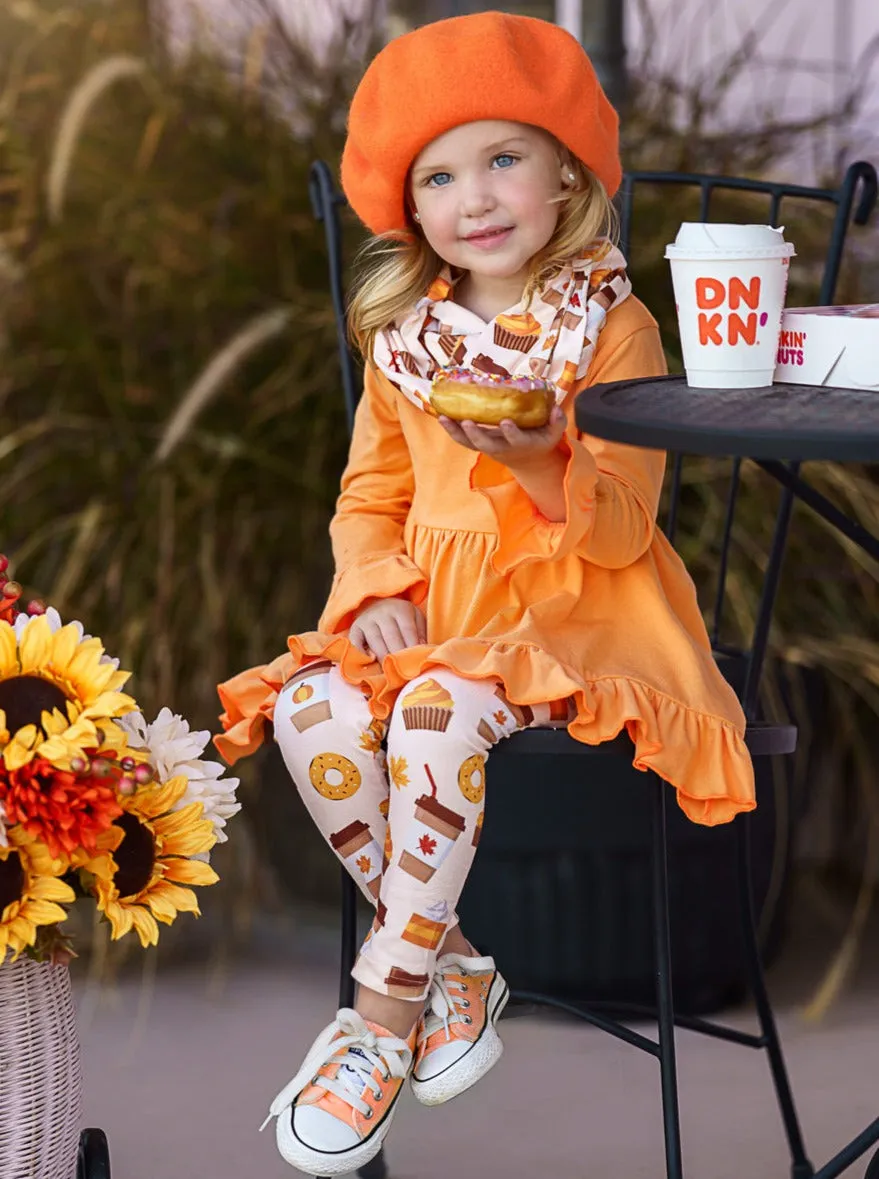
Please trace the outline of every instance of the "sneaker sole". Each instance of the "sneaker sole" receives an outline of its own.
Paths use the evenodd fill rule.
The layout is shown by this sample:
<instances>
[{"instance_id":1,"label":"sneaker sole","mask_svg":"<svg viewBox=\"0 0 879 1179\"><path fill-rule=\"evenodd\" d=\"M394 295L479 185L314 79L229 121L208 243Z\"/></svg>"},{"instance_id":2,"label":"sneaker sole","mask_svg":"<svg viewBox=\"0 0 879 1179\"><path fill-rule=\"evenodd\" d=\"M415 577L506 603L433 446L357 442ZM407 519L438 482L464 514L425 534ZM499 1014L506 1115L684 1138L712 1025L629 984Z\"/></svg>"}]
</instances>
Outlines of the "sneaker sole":
<instances>
[{"instance_id":1,"label":"sneaker sole","mask_svg":"<svg viewBox=\"0 0 879 1179\"><path fill-rule=\"evenodd\" d=\"M495 1026L509 999L510 991L505 981L498 971L490 989L487 1006L488 1016L482 1034L467 1053L436 1076L425 1080L418 1080L413 1072L410 1078L410 1087L418 1101L427 1106L435 1106L445 1103L471 1088L494 1066L503 1054L503 1044Z\"/></svg>"},{"instance_id":2,"label":"sneaker sole","mask_svg":"<svg viewBox=\"0 0 879 1179\"><path fill-rule=\"evenodd\" d=\"M292 1106L278 1118L276 1125L276 1141L279 1152L290 1165L308 1175L323 1179L354 1173L371 1161L380 1151L396 1112L397 1100L403 1088L402 1084L387 1114L371 1134L358 1145L348 1150L332 1153L317 1151L303 1143L292 1131Z\"/></svg>"}]
</instances>

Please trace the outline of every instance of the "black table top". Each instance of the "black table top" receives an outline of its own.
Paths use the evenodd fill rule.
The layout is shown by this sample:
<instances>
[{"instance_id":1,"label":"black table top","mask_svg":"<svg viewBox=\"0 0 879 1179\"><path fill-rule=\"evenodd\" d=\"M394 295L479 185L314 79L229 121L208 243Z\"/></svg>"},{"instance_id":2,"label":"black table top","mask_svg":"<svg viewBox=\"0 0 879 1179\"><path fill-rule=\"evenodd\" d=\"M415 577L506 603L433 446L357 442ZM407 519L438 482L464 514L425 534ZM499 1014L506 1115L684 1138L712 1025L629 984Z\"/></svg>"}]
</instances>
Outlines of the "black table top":
<instances>
[{"instance_id":1,"label":"black table top","mask_svg":"<svg viewBox=\"0 0 879 1179\"><path fill-rule=\"evenodd\" d=\"M643 447L692 454L787 460L827 460L879 463L879 392L780 383L763 389L699 389L689 387L683 375L599 384L586 389L575 400L575 418L580 431L603 439Z\"/></svg>"}]
</instances>

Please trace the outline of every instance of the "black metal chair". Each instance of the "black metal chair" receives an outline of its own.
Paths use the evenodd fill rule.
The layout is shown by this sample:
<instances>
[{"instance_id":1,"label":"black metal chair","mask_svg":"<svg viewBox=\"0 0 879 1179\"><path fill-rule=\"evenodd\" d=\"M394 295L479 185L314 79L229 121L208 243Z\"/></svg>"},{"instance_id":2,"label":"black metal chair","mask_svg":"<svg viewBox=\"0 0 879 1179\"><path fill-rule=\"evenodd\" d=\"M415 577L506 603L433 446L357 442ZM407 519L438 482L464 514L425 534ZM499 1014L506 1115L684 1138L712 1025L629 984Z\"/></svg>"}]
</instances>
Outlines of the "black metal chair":
<instances>
[{"instance_id":1,"label":"black metal chair","mask_svg":"<svg viewBox=\"0 0 879 1179\"><path fill-rule=\"evenodd\" d=\"M656 1007L633 1009L627 1014L655 1016L659 1033L654 1040L591 1006L530 992L513 990L512 999L553 1007L585 1021L656 1057L659 1062L667 1179L682 1179L682 1168L674 1032L676 1026L766 1051L791 1157L791 1179L834 1179L879 1141L879 1118L817 1171L808 1159L763 974L751 880L750 817L740 816L734 824L738 885L746 971L759 1025L759 1034L748 1034L705 1019L676 1014L672 992L667 829L667 786L655 774L642 775L646 805L652 806L652 919L655 954ZM635 189L646 184L695 188L701 193L700 220L710 220L712 194L726 189L761 194L769 200L767 223L778 225L782 202L788 197L836 206L826 255L819 303L832 304L850 223L866 224L877 202L877 173L871 164L860 162L850 165L838 190L717 176L634 171L625 176L619 199L622 249L629 250ZM718 559L718 580L711 633L715 654L746 656L746 672L741 698L747 721L746 741L753 758L792 753L796 745L796 728L759 721L758 692L794 498L791 487L783 487L751 648L745 653L723 646L719 638L740 469L738 460L733 465L723 534ZM318 161L311 167L310 192L314 215L325 226L330 286L336 318L345 407L350 430L359 396L357 366L347 344L340 211L345 204L326 163ZM515 734L491 752L492 779L503 778L505 768L523 756L546 758L575 755L586 759L583 771L600 766L602 757L631 765L631 745L625 736L594 749L573 740L565 730L533 729ZM357 889L343 869L340 1005L351 1006L355 986L350 975L357 949ZM670 507L665 530L672 542L676 533L682 456L675 456L671 472ZM383 1179L389 1172L381 1154L358 1173L365 1179ZM879 1179L879 1152L867 1171L867 1179Z\"/></svg>"}]
</instances>

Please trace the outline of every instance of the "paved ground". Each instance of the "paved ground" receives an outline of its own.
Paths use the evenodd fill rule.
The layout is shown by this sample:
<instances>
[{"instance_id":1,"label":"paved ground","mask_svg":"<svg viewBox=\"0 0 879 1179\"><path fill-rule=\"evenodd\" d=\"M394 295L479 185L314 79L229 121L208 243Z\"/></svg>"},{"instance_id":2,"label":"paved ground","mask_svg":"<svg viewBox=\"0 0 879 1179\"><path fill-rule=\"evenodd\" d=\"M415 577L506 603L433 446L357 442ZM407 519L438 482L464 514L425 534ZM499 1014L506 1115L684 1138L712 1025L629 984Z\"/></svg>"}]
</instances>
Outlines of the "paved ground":
<instances>
[{"instance_id":1,"label":"paved ground","mask_svg":"<svg viewBox=\"0 0 879 1179\"><path fill-rule=\"evenodd\" d=\"M276 1155L272 1132L256 1133L273 1095L298 1067L306 1048L335 1011L335 935L303 925L292 938L289 927L273 934L296 949L283 951L265 935L252 939L247 956L225 964L209 953L201 964L159 968L154 980L129 974L111 986L91 986L81 972L77 978L84 1051L87 1122L101 1125L110 1135L114 1179L279 1179L295 1174ZM505 1057L471 1094L434 1111L422 1108L407 1094L394 1125L388 1151L393 1179L448 1179L449 1174L486 1179L550 1178L659 1179L663 1174L657 1067L652 1059L587 1027L547 1016L504 1020ZM773 979L786 1048L812 1161L822 1165L839 1146L879 1115L879 962L866 962L845 997L818 1026L804 1022L799 1007L816 982L815 946L808 936L790 949ZM766 1064L756 1052L684 1033L679 1034L679 1063L687 1179L787 1179L789 1169ZM747 1011L730 1013L730 1023L748 1027ZM865 1160L846 1173L854 1179L864 1177Z\"/></svg>"}]
</instances>

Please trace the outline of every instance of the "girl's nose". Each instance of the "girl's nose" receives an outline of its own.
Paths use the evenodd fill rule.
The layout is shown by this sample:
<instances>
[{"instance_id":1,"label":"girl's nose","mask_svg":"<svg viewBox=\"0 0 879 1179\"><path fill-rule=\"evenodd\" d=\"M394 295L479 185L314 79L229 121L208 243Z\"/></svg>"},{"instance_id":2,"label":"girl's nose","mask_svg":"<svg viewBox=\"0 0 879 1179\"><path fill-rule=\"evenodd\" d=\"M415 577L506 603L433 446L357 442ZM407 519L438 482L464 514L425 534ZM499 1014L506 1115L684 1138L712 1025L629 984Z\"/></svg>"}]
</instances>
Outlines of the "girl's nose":
<instances>
[{"instance_id":1,"label":"girl's nose","mask_svg":"<svg viewBox=\"0 0 879 1179\"><path fill-rule=\"evenodd\" d=\"M479 217L484 215L495 207L496 201L491 189L491 185L482 178L474 178L461 186L461 212L464 217Z\"/></svg>"}]
</instances>

